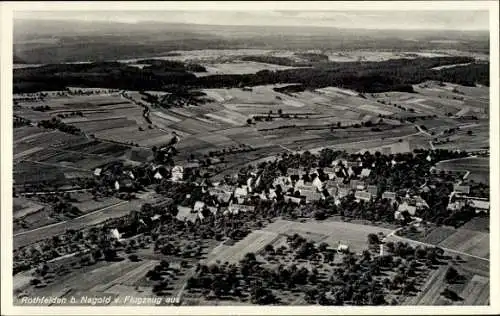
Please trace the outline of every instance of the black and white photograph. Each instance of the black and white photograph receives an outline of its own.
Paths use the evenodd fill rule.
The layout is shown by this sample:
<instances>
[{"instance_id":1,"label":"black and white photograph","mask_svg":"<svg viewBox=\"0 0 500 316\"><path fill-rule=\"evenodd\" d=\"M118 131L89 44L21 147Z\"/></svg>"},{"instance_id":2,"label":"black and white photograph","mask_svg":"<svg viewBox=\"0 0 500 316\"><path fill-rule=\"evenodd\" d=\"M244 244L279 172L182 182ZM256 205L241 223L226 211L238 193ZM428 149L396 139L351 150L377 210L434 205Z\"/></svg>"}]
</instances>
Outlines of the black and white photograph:
<instances>
[{"instance_id":1,"label":"black and white photograph","mask_svg":"<svg viewBox=\"0 0 500 316\"><path fill-rule=\"evenodd\" d=\"M34 313L64 306L66 315L84 310L128 306L138 313L149 307L177 309L234 307L237 315L256 308L296 307L307 313L363 307L412 308L414 314L426 307L460 313L461 308L483 308L487 314L499 306L494 299L498 286L498 32L498 3L453 1L383 3L344 2L257 2L206 2L193 5L187 2L142 4L138 2L90 3L10 3L2 4L12 21L3 20L13 41L1 46L10 68L2 68L2 258L2 276L12 281L2 294L18 312L26 307Z\"/></svg>"}]
</instances>

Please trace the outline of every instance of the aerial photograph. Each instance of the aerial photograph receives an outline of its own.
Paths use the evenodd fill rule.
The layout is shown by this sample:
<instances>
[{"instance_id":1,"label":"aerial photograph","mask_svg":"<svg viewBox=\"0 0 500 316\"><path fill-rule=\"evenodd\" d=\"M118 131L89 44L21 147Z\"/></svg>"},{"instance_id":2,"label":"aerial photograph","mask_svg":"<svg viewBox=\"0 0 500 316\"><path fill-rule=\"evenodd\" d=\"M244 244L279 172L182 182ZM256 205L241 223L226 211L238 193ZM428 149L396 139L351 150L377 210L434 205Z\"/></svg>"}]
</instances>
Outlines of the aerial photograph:
<instances>
[{"instance_id":1,"label":"aerial photograph","mask_svg":"<svg viewBox=\"0 0 500 316\"><path fill-rule=\"evenodd\" d=\"M76 10L16 11L13 17L13 80L12 243L13 302L14 306L249 306L255 305L294 306L324 305L341 306L490 305L490 11L278 10L242 11L151 10L145 11L80 11Z\"/></svg>"}]
</instances>

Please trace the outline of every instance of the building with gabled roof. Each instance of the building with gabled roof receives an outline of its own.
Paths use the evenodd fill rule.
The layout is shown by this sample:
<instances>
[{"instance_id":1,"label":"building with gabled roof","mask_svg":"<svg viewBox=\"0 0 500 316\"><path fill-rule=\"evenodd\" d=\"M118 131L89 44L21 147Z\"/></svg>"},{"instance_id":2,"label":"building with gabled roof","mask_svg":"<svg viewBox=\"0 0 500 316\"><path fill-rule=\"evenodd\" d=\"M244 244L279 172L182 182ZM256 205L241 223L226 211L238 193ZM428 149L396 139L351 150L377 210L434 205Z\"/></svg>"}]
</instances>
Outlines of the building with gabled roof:
<instances>
[{"instance_id":1,"label":"building with gabled roof","mask_svg":"<svg viewBox=\"0 0 500 316\"><path fill-rule=\"evenodd\" d=\"M255 209L255 207L251 205L235 204L233 204L228 207L229 212L236 214L240 212L253 212Z\"/></svg>"},{"instance_id":2,"label":"building with gabled roof","mask_svg":"<svg viewBox=\"0 0 500 316\"><path fill-rule=\"evenodd\" d=\"M377 196L378 194L378 187L375 185L368 185L366 190L372 194L373 196Z\"/></svg>"},{"instance_id":3,"label":"building with gabled roof","mask_svg":"<svg viewBox=\"0 0 500 316\"><path fill-rule=\"evenodd\" d=\"M402 202L398 207L398 211L402 213L406 211L412 216L414 216L416 213L417 207L415 206L410 205L406 202Z\"/></svg>"},{"instance_id":4,"label":"building with gabled roof","mask_svg":"<svg viewBox=\"0 0 500 316\"><path fill-rule=\"evenodd\" d=\"M371 193L370 193L366 191L356 191L355 194L355 198L358 202L361 201L366 201L366 202L370 201L372 197Z\"/></svg>"},{"instance_id":5,"label":"building with gabled roof","mask_svg":"<svg viewBox=\"0 0 500 316\"><path fill-rule=\"evenodd\" d=\"M454 190L456 193L465 194L470 194L470 186L468 185L461 185L455 184L454 186Z\"/></svg>"},{"instance_id":6,"label":"building with gabled roof","mask_svg":"<svg viewBox=\"0 0 500 316\"><path fill-rule=\"evenodd\" d=\"M387 200L395 201L396 199L396 193L394 193L396 192L386 191L382 193L382 199L389 199Z\"/></svg>"},{"instance_id":7,"label":"building with gabled roof","mask_svg":"<svg viewBox=\"0 0 500 316\"><path fill-rule=\"evenodd\" d=\"M300 204L302 200L300 197L297 197L289 195L285 195L284 197L284 201L287 202L292 202L296 204Z\"/></svg>"},{"instance_id":8,"label":"building with gabled roof","mask_svg":"<svg viewBox=\"0 0 500 316\"><path fill-rule=\"evenodd\" d=\"M369 177L369 176L371 173L371 169L367 168L363 168L361 171L360 176L362 178Z\"/></svg>"},{"instance_id":9,"label":"building with gabled roof","mask_svg":"<svg viewBox=\"0 0 500 316\"><path fill-rule=\"evenodd\" d=\"M322 193L318 192L315 190L302 190L300 191L301 197L302 195L305 199L307 203L308 202L318 201L323 198L323 197Z\"/></svg>"},{"instance_id":10,"label":"building with gabled roof","mask_svg":"<svg viewBox=\"0 0 500 316\"><path fill-rule=\"evenodd\" d=\"M193 212L193 209L189 207L179 206L176 208L178 209L178 213L176 216L176 218L180 221L188 221L194 223L195 223L197 218L198 218L198 212Z\"/></svg>"}]
</instances>

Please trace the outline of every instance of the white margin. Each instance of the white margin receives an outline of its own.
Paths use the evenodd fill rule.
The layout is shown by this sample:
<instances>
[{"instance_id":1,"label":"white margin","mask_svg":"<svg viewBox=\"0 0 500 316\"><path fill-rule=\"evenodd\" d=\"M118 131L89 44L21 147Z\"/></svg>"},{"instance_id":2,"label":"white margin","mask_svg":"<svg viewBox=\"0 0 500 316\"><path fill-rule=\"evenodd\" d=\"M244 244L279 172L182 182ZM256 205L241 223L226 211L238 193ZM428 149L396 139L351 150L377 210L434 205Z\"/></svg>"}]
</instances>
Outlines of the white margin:
<instances>
[{"instance_id":1,"label":"white margin","mask_svg":"<svg viewBox=\"0 0 500 316\"><path fill-rule=\"evenodd\" d=\"M499 259L500 251L500 220L499 207L500 203L499 166L499 84L499 39L498 32L499 28L498 15L499 6L497 1L396 1L322 2L318 1L286 2L252 2L248 1L234 2L102 2L0 2L1 24L1 68L1 98L0 109L1 135L0 139L1 147L1 230L2 306L1 310L3 315L68 315L77 313L79 315L136 315L140 314L159 315L275 315L292 314L315 315L343 315L366 314L407 315L417 314L426 315L449 314L500 314L500 301L493 297L500 297L499 287L500 283ZM490 185L491 195L490 238L490 307L454 306L424 306L340 307L312 306L288 307L253 306L249 307L226 306L164 307L133 307L129 306L109 307L22 307L12 306L12 151L12 18L14 10L45 11L90 10L103 11L165 10L246 11L273 10L333 10L337 11L358 10L391 10L395 11L412 10L490 10L490 63L491 67L490 82Z\"/></svg>"}]
</instances>

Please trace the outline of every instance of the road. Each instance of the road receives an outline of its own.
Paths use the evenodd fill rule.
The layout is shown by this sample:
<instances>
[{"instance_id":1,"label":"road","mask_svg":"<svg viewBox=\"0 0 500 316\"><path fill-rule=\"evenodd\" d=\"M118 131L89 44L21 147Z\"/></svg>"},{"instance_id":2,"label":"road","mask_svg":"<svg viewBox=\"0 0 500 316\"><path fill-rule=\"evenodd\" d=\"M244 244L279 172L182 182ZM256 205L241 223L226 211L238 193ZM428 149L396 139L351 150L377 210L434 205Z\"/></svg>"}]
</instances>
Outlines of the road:
<instances>
[{"instance_id":1,"label":"road","mask_svg":"<svg viewBox=\"0 0 500 316\"><path fill-rule=\"evenodd\" d=\"M140 199L129 201L123 201L113 205L105 207L100 209L73 219L56 223L16 234L13 236L14 244L14 248L25 246L46 238L50 238L54 236L62 234L68 229L79 230L89 226L95 225L108 219L124 216L134 209L139 210L141 205L144 201Z\"/></svg>"},{"instance_id":2,"label":"road","mask_svg":"<svg viewBox=\"0 0 500 316\"><path fill-rule=\"evenodd\" d=\"M88 189L72 189L68 190L50 191L45 191L29 192L17 193L17 195L22 196L42 195L58 194L65 193L87 192L88 192L94 189L90 188L86 188Z\"/></svg>"}]
</instances>

